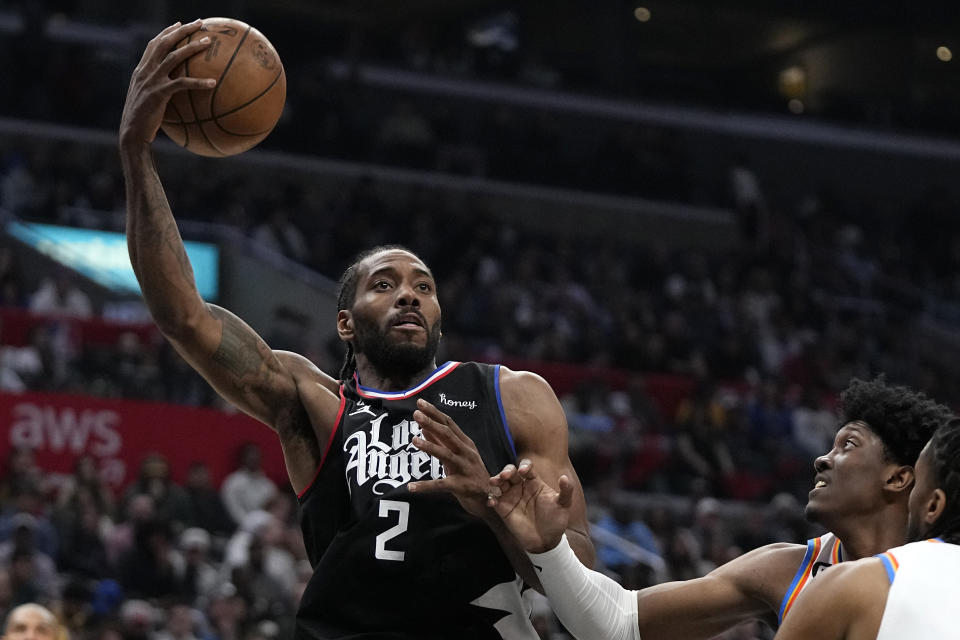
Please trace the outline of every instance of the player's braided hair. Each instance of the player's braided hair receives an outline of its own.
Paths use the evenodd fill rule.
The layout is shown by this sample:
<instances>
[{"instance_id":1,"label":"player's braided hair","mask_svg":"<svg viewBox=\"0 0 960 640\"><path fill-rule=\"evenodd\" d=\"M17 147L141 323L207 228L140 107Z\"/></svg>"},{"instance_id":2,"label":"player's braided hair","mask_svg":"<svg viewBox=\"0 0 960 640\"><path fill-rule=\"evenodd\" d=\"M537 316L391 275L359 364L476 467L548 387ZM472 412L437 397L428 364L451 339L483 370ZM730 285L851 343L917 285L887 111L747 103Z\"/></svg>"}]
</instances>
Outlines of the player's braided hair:
<instances>
[{"instance_id":1,"label":"player's braided hair","mask_svg":"<svg viewBox=\"0 0 960 640\"><path fill-rule=\"evenodd\" d=\"M925 537L940 537L945 541L960 545L960 419L953 419L936 431L930 443L932 471L936 486L943 490L946 495L946 507Z\"/></svg>"},{"instance_id":2,"label":"player's braided hair","mask_svg":"<svg viewBox=\"0 0 960 640\"><path fill-rule=\"evenodd\" d=\"M915 465L920 452L938 427L954 417L949 408L936 402L921 392L917 392L907 387L887 384L883 375L869 381L853 379L840 396L840 403L845 422L862 421L881 439L887 459L902 465Z\"/></svg>"},{"instance_id":3,"label":"player's braided hair","mask_svg":"<svg viewBox=\"0 0 960 640\"><path fill-rule=\"evenodd\" d=\"M360 252L342 274L339 280L337 311L350 309L355 301L359 275L358 267L362 261L371 256L385 251L400 250L416 255L413 251L401 245L392 244L377 246ZM347 342L344 360L339 376L340 382L346 382L353 374L356 369L355 352L352 343Z\"/></svg>"}]
</instances>

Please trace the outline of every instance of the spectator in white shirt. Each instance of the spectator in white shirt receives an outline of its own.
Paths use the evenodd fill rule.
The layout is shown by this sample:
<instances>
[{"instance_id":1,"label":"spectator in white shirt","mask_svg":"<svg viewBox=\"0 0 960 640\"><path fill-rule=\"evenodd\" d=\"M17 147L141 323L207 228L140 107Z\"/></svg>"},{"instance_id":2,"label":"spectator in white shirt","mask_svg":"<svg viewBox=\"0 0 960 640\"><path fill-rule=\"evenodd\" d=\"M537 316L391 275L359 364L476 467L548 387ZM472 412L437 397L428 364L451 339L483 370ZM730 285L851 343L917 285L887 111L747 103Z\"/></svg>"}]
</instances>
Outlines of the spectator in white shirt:
<instances>
[{"instance_id":1,"label":"spectator in white shirt","mask_svg":"<svg viewBox=\"0 0 960 640\"><path fill-rule=\"evenodd\" d=\"M221 488L221 495L225 506L238 526L242 524L246 516L251 512L264 509L277 492L276 486L263 472L260 467L261 459L261 453L257 444L247 443L242 447L240 459L240 467L225 479Z\"/></svg>"},{"instance_id":2,"label":"spectator in white shirt","mask_svg":"<svg viewBox=\"0 0 960 640\"><path fill-rule=\"evenodd\" d=\"M81 318L89 318L93 316L92 305L89 296L76 286L70 271L66 269L59 269L55 275L44 279L37 291L31 296L29 307L30 311L40 314L66 315Z\"/></svg>"}]
</instances>

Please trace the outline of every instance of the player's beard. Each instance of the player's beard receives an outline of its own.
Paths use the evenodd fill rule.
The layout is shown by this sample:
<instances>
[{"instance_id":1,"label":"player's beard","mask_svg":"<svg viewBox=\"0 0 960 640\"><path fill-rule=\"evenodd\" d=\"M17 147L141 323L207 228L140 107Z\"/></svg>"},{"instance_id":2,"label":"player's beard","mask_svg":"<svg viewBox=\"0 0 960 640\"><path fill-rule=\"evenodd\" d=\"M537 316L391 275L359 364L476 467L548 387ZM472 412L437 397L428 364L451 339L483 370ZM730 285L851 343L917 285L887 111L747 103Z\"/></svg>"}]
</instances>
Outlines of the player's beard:
<instances>
[{"instance_id":1,"label":"player's beard","mask_svg":"<svg viewBox=\"0 0 960 640\"><path fill-rule=\"evenodd\" d=\"M441 333L439 319L433 327L426 327L427 339L424 346L419 346L409 343L402 343L391 340L388 329L384 330L374 321L354 316L355 347L357 354L363 354L384 378L401 378L413 376L425 371L434 362L439 345Z\"/></svg>"}]
</instances>

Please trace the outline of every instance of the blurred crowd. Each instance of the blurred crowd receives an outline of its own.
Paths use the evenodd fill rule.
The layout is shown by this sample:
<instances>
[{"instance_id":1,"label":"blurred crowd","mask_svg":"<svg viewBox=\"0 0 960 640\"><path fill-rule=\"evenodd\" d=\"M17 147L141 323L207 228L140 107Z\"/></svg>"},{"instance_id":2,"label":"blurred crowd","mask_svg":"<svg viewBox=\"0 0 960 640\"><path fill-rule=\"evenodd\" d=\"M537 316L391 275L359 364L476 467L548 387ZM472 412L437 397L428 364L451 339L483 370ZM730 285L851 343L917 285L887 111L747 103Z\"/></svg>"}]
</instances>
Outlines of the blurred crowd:
<instances>
[{"instance_id":1,"label":"blurred crowd","mask_svg":"<svg viewBox=\"0 0 960 640\"><path fill-rule=\"evenodd\" d=\"M259 470L259 449L249 444L240 452L236 469L216 488L204 463L196 462L181 483L172 481L164 456L154 453L143 459L137 479L118 494L100 480L93 457L80 456L72 476L52 476L36 466L31 449L12 449L0 475L0 621L14 606L31 601L50 606L67 627L71 638L112 640L263 639L290 637L292 616L310 571L297 520L295 498L286 488L279 488Z\"/></svg>"},{"instance_id":2,"label":"blurred crowd","mask_svg":"<svg viewBox=\"0 0 960 640\"><path fill-rule=\"evenodd\" d=\"M770 381L795 403L806 389L814 395L831 395L853 378L885 372L895 381L907 382L946 402L956 402L957 379L951 365L957 352L956 326L960 288L960 224L952 214L957 204L944 192L935 190L895 211L876 212L869 226L865 213L875 203L849 202L830 190L812 194L801 202L778 203L768 196L748 163L730 165L730 191L740 228L739 242L732 246L673 246L628 228L619 236L571 235L498 219L482 197L459 197L421 187L401 187L366 178L332 181L265 167L200 167L189 157L162 167L171 206L180 218L222 223L242 231L270 248L335 279L359 250L382 243L404 243L420 254L438 275L448 357L458 359L510 357L679 374L707 381L745 381L758 397ZM98 147L11 139L0 159L0 206L7 214L41 222L122 229L124 205L121 174L114 154ZM54 284L25 281L13 259L6 259L0 279L6 304L41 308L51 296L26 289ZM333 344L324 364L333 366L340 357Z\"/></svg>"},{"instance_id":3,"label":"blurred crowd","mask_svg":"<svg viewBox=\"0 0 960 640\"><path fill-rule=\"evenodd\" d=\"M342 28L329 25L323 33L302 34L299 30L312 28L292 21L281 21L276 25L260 25L268 34L272 26L287 45L283 58L290 81L284 117L263 146L330 157L519 182L530 182L686 200L705 197L688 188L682 156L673 141L679 134L674 129L595 118L589 131L576 124L576 114L478 102L469 98L436 100L434 95L373 87L357 80L352 64L390 59L412 70L470 78L484 77L502 81L516 79L541 86L554 86L560 75L533 56L517 63L517 51L503 51L498 43L507 36L476 37L485 43L475 46L464 34L472 28L462 24L428 31L416 23L391 34L344 35ZM34 2L13 12L23 18L23 29L5 33L0 21L0 81L21 89L8 93L0 107L0 115L113 130L118 124L129 78L146 42L154 35L124 19L100 18L113 39L93 38L83 29L60 38L44 35L66 18L97 21L97 10L86 2L83 13L55 3ZM495 34L517 21L506 14L477 29ZM441 45L433 40L455 33L450 42ZM39 75L48 80L45 84L31 81ZM194 15L196 9L183 7L185 14ZM638 173L648 177L641 182L633 179Z\"/></svg>"},{"instance_id":4,"label":"blurred crowd","mask_svg":"<svg viewBox=\"0 0 960 640\"><path fill-rule=\"evenodd\" d=\"M634 18L635 6L619 2L587 7L573 3L554 4L548 12L539 4L466 3L440 9L429 5L396 14L377 4L345 11L313 7L310 3L216 2L170 0L134 10L129 6L103 0L1 0L0 77L17 91L8 96L8 108L25 109L34 117L98 126L114 125L128 76L149 37L174 21L222 14L243 18L266 34L276 44L293 82L289 87L296 125L285 132L289 143L298 137L313 145L326 138L318 129L358 135L362 141L382 133L376 128L351 128L350 110L336 108L337 95L348 93L359 65L379 65L392 71L410 71L442 79L478 80L531 89L554 89L686 104L707 104L714 108L785 110L787 92L778 89L773 67L804 59L802 52L819 50L810 42L775 63L768 52L746 64L750 52L724 50L729 59L697 65L679 61L708 49L676 50L699 38L720 48L728 23L756 14L720 11L703 14L688 6L681 12L663 12L648 25ZM894 92L886 85L875 91L814 91L814 87L801 87L799 96L811 92L805 111L843 121L885 128L923 128L957 133L954 97L933 78L950 78L923 65L914 72L929 79L901 77L905 69L890 70L912 91ZM902 25L903 41L891 38L891 49L909 56L906 37L914 36L919 47L921 29L956 23L957 15L940 2L935 9L916 7L908 25L892 9L877 9L877 25ZM419 107L419 126L406 130L424 143L450 140L450 119ZM828 15L806 6L796 6L794 19L833 25L842 48L843 22L856 17L855 9L837 7ZM847 73L865 73L839 52L833 62ZM38 72L55 82L59 91L49 92L29 77ZM338 80L338 92L314 91L332 77ZM676 21L685 12L701 15L700 21Z\"/></svg>"}]
</instances>

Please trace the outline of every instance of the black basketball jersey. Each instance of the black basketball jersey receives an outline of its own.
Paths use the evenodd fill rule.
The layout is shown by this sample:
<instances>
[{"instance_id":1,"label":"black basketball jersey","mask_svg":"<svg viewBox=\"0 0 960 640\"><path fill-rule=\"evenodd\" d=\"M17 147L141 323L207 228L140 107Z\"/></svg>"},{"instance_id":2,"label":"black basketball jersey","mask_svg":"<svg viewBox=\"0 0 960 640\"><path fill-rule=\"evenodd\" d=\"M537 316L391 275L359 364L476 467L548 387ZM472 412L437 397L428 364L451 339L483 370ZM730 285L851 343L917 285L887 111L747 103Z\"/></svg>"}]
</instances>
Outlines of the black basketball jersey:
<instances>
[{"instance_id":1,"label":"black basketball jersey","mask_svg":"<svg viewBox=\"0 0 960 640\"><path fill-rule=\"evenodd\" d=\"M537 638L521 595L522 584L487 525L465 512L451 495L409 493L407 482L444 477L441 463L412 446L412 438L421 432L412 415L421 396L449 415L475 443L491 476L517 458L499 395L499 366L471 363L447 362L415 387L403 392L384 392L362 386L356 376L341 388L340 414L313 484L300 497L302 525L314 573L305 590L297 616L296 639L368 638L406 640Z\"/></svg>"}]
</instances>

